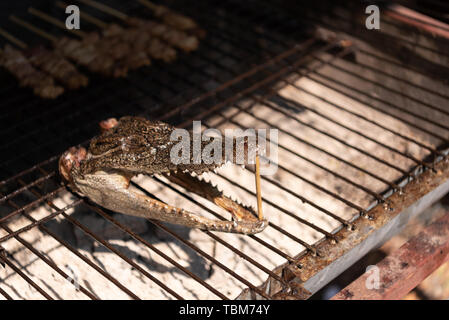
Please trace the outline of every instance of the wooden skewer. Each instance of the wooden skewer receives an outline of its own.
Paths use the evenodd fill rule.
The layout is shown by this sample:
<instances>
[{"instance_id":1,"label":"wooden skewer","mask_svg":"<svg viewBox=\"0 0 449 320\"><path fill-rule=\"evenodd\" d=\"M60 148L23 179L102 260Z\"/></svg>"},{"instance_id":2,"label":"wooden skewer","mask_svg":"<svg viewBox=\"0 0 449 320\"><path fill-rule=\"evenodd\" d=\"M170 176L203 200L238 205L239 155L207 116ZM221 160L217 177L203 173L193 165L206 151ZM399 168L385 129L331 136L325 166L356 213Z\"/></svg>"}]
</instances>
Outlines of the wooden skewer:
<instances>
[{"instance_id":1,"label":"wooden skewer","mask_svg":"<svg viewBox=\"0 0 449 320\"><path fill-rule=\"evenodd\" d=\"M39 35L53 42L56 42L58 38L46 32L19 18L13 15L12 14L9 18L14 22Z\"/></svg>"},{"instance_id":2,"label":"wooden skewer","mask_svg":"<svg viewBox=\"0 0 449 320\"><path fill-rule=\"evenodd\" d=\"M41 59L33 59L33 54L27 55L32 66L54 78L54 79L58 81L67 89L74 90L87 86L89 81L87 77L78 71L75 66L70 63L64 56L60 56L56 53L46 49L42 48L38 50L41 54L43 52L46 57L51 60L56 61L56 64L49 64ZM22 50L26 50L29 46L24 42L5 31L0 28L0 35L9 36L8 39L18 45ZM47 38L52 38L49 34ZM37 32L41 30L33 30ZM46 34L42 30L42 34Z\"/></svg>"},{"instance_id":3,"label":"wooden skewer","mask_svg":"<svg viewBox=\"0 0 449 320\"><path fill-rule=\"evenodd\" d=\"M159 6L155 4L150 1L146 0L139 0L137 1L144 5L148 7L150 9L154 11L156 11L159 7Z\"/></svg>"},{"instance_id":4,"label":"wooden skewer","mask_svg":"<svg viewBox=\"0 0 449 320\"><path fill-rule=\"evenodd\" d=\"M26 49L28 47L27 44L20 40L15 37L4 29L0 28L0 35L2 36L22 49Z\"/></svg>"},{"instance_id":5,"label":"wooden skewer","mask_svg":"<svg viewBox=\"0 0 449 320\"><path fill-rule=\"evenodd\" d=\"M256 153L255 162L255 178L256 190L257 200L258 216L259 220L263 220L262 200L261 189L260 169L260 160L258 152Z\"/></svg>"},{"instance_id":6,"label":"wooden skewer","mask_svg":"<svg viewBox=\"0 0 449 320\"><path fill-rule=\"evenodd\" d=\"M150 27L146 27L143 19L137 18L136 20L143 22L144 29L146 28L146 32L148 32L153 36L160 39L169 45L182 50L186 52L189 52L197 49L199 44L198 36L193 35L189 35L189 34L170 25L164 24L150 20L146 20L150 25ZM102 4L99 7L98 3L92 0L79 0L89 5L95 5L95 7L104 12L109 13L124 20L129 24L132 18L124 14L120 17L119 11L107 6ZM162 35L159 26L164 28L167 32ZM152 26L155 26L156 33L152 33Z\"/></svg>"},{"instance_id":7,"label":"wooden skewer","mask_svg":"<svg viewBox=\"0 0 449 320\"><path fill-rule=\"evenodd\" d=\"M46 21L59 27L72 33L81 38L85 37L87 35L84 31L73 29L67 29L65 24L59 20L39 10L32 7L28 8L28 12Z\"/></svg>"},{"instance_id":8,"label":"wooden skewer","mask_svg":"<svg viewBox=\"0 0 449 320\"><path fill-rule=\"evenodd\" d=\"M138 2L145 6L154 12L155 16L159 17L161 19L167 24L184 31L198 29L197 23L192 19L182 14L176 12L164 6L155 4L148 0L138 0Z\"/></svg>"},{"instance_id":9,"label":"wooden skewer","mask_svg":"<svg viewBox=\"0 0 449 320\"><path fill-rule=\"evenodd\" d=\"M124 13L113 8L98 2L91 0L77 0L80 2L105 12L118 18L124 21L128 19L130 17Z\"/></svg>"},{"instance_id":10,"label":"wooden skewer","mask_svg":"<svg viewBox=\"0 0 449 320\"><path fill-rule=\"evenodd\" d=\"M95 17L92 16L80 10L80 14L82 15L82 18L98 27L102 29L106 28L108 24ZM55 5L61 8L64 9L69 5L61 1L57 1Z\"/></svg>"}]
</instances>

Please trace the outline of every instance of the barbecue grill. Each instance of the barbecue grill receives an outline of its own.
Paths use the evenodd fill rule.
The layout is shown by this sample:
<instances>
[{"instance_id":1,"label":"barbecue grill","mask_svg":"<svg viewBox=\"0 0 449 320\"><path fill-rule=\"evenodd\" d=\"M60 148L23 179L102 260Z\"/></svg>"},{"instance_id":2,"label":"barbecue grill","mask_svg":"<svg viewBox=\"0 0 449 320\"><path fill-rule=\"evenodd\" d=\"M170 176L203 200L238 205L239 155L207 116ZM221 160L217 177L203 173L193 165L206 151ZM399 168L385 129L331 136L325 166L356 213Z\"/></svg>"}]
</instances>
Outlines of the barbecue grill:
<instances>
[{"instance_id":1,"label":"barbecue grill","mask_svg":"<svg viewBox=\"0 0 449 320\"><path fill-rule=\"evenodd\" d=\"M68 92L53 100L41 99L22 87L5 71L1 72L0 219L0 262L0 297L7 299L105 299L110 298L155 299L307 299L368 252L399 232L408 221L449 191L449 161L447 157L449 133L449 99L447 83L449 75L449 45L445 27L416 19L399 19L390 6L382 7L381 30L366 30L364 8L357 3L320 3L312 6L296 1L167 1L165 5L194 19L206 33L197 51L179 54L177 60L169 64L153 61L152 65L130 72L126 78L110 79L84 71L90 79L88 87ZM59 156L71 146L87 143L98 131L98 123L105 118L138 115L167 122L181 128L190 128L193 120L201 120L204 128L274 128L279 130L278 170L274 176L262 176L263 206L270 225L262 233L248 236L195 230L156 221L128 217L102 208L70 191L62 182L56 169ZM218 219L228 218L219 208L160 176L133 179L132 187L152 197ZM206 176L229 196L255 206L253 166L227 167ZM28 7L22 4L13 14L57 38L69 35L67 31L26 12ZM448 4L438 1L401 3L446 24ZM48 40L4 18L2 26L28 45L49 44ZM151 17L154 12L137 1L107 1L108 5L130 16ZM82 11L104 22L121 22L112 16L88 5L77 3ZM65 14L53 1L44 1L35 8L63 21ZM99 27L83 19L81 14L81 30L95 31Z\"/></svg>"}]
</instances>

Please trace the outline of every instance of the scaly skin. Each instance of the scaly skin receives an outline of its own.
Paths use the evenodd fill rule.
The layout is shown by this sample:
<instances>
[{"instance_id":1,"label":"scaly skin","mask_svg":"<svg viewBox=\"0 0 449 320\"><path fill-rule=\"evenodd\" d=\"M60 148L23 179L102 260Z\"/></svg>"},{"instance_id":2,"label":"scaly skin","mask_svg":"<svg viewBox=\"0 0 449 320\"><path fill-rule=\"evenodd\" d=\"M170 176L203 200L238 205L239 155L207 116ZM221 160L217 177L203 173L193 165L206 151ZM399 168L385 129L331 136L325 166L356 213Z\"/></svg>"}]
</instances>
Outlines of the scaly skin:
<instances>
[{"instance_id":1,"label":"scaly skin","mask_svg":"<svg viewBox=\"0 0 449 320\"><path fill-rule=\"evenodd\" d=\"M253 210L240 204L228 198L208 183L193 177L188 173L200 174L206 171L212 170L222 165L227 159L223 155L221 163L206 164L202 162L197 164L174 164L170 159L170 150L177 143L170 140L170 135L175 128L163 122L151 121L137 117L123 117L118 121L114 119L109 119L99 124L103 131L100 136L93 138L88 149L72 147L61 156L59 163L59 168L61 175L72 190L100 205L111 210L130 215L159 220L205 230L250 234L258 233L265 229L268 224L266 220L261 221L256 218ZM129 189L130 178L141 173L150 175L157 174L164 174L167 178L193 192L206 198L230 212L233 217L233 221L220 221L206 218L182 209L171 206L159 201L133 191ZM237 159L239 150L233 148L233 159ZM190 160L193 160L193 148L191 147ZM209 142L202 142L204 147ZM243 151L247 155L246 147Z\"/></svg>"}]
</instances>

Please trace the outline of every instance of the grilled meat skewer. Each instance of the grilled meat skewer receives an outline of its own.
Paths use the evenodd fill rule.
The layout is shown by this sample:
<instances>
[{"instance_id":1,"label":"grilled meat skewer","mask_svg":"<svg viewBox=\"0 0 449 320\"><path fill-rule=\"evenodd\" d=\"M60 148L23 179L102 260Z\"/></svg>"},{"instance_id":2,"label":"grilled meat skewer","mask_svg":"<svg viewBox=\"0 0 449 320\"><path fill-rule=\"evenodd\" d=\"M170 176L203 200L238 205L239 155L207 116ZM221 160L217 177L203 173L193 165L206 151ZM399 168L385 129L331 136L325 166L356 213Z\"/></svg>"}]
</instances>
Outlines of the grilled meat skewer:
<instances>
[{"instance_id":1,"label":"grilled meat skewer","mask_svg":"<svg viewBox=\"0 0 449 320\"><path fill-rule=\"evenodd\" d=\"M169 8L161 5L157 5L147 0L139 0L142 4L153 10L155 16L163 21L167 25L183 31L199 29L197 23L191 18L175 12Z\"/></svg>"},{"instance_id":2,"label":"grilled meat skewer","mask_svg":"<svg viewBox=\"0 0 449 320\"><path fill-rule=\"evenodd\" d=\"M185 32L170 26L155 22L156 21L146 20L135 17L131 17L113 8L101 3L91 0L79 0L82 2L104 12L112 15L115 17L120 19L132 27L140 29L153 37L156 37L163 40L171 46L181 49L186 52L189 52L197 49L199 45L199 41L196 36L190 35Z\"/></svg>"},{"instance_id":3,"label":"grilled meat skewer","mask_svg":"<svg viewBox=\"0 0 449 320\"><path fill-rule=\"evenodd\" d=\"M162 60L166 62L170 62L176 59L177 54L176 50L156 37L152 36L147 31L132 27L124 28L114 23L108 24L86 13L81 11L83 18L100 28L103 29L102 33L106 38L117 37L123 42L129 43L132 49L131 53L133 57L135 56L136 63L140 63L142 65L147 65L150 63L145 60L146 55L158 60ZM63 9L67 8L67 4L61 1L57 1L56 5Z\"/></svg>"},{"instance_id":4,"label":"grilled meat skewer","mask_svg":"<svg viewBox=\"0 0 449 320\"><path fill-rule=\"evenodd\" d=\"M102 74L106 76L119 77L127 74L127 69L122 66L116 66L115 64L116 60L111 53L105 55L105 51L112 46L102 41L100 43L100 36L96 33L91 33L81 40L74 39L66 37L57 40L54 44L55 49L63 55L71 59L79 64L87 67L91 72Z\"/></svg>"},{"instance_id":5,"label":"grilled meat skewer","mask_svg":"<svg viewBox=\"0 0 449 320\"><path fill-rule=\"evenodd\" d=\"M119 65L123 65L127 68L131 70L137 69L141 67L150 65L151 61L145 49L141 47L137 47L134 41L136 39L130 39L128 35L128 30L114 23L106 25L102 31L102 35L104 36L104 41L109 43L114 46L113 50L117 52L116 57L120 57L118 56L119 50L121 54L119 62Z\"/></svg>"},{"instance_id":6,"label":"grilled meat skewer","mask_svg":"<svg viewBox=\"0 0 449 320\"><path fill-rule=\"evenodd\" d=\"M23 53L19 50L15 49L10 45L6 45L0 56L0 64L16 77L22 87L28 87L33 89L34 94L40 97L48 99L53 99L64 93L64 88L54 84L54 78L34 68Z\"/></svg>"},{"instance_id":7,"label":"grilled meat skewer","mask_svg":"<svg viewBox=\"0 0 449 320\"><path fill-rule=\"evenodd\" d=\"M35 48L28 52L27 57L32 65L42 70L61 82L66 88L73 90L87 86L88 82L88 78L77 70L76 67L62 56L51 50L48 50L40 45L39 47Z\"/></svg>"},{"instance_id":8,"label":"grilled meat skewer","mask_svg":"<svg viewBox=\"0 0 449 320\"><path fill-rule=\"evenodd\" d=\"M158 23L154 21L141 19L136 17L129 17L126 21L130 26L138 28L147 32L151 35L159 38L163 40L168 43L168 44L181 49L186 52L193 51L197 49L199 45L199 41L197 37L188 34L182 31L178 30L166 25Z\"/></svg>"},{"instance_id":9,"label":"grilled meat skewer","mask_svg":"<svg viewBox=\"0 0 449 320\"><path fill-rule=\"evenodd\" d=\"M96 32L91 32L87 33L80 30L70 30L72 33L81 38L81 40L75 40L67 38L58 39L33 26L26 22L14 17L15 21L35 32L52 40L57 51L82 65L86 66L91 71L100 73L107 76L117 77L126 76L128 69L125 65L116 63L118 60L125 56L128 49L125 44L118 43L113 43L108 39ZM66 30L65 24L57 19L37 9L30 7L28 12L51 24Z\"/></svg>"},{"instance_id":10,"label":"grilled meat skewer","mask_svg":"<svg viewBox=\"0 0 449 320\"><path fill-rule=\"evenodd\" d=\"M132 56L136 56L136 59L140 55L143 60L144 55L148 55L152 58L169 62L175 60L177 55L176 50L158 39L150 35L149 33L138 28L124 28L114 24L108 24L103 31L106 38L112 38L117 37L119 41L129 43L131 49L130 54Z\"/></svg>"},{"instance_id":11,"label":"grilled meat skewer","mask_svg":"<svg viewBox=\"0 0 449 320\"><path fill-rule=\"evenodd\" d=\"M109 54L105 54L96 48L95 44L100 37L94 32L86 34L83 32L76 32L76 34L84 38L82 40L78 40L67 37L58 38L31 24L13 15L9 17L10 19L21 26L42 37L43 37L51 42L57 53L74 61L81 65L87 67L90 71L100 73L109 76L114 73L112 69L115 61ZM46 15L42 16L40 11L33 9L32 14L38 14L42 18L54 24L56 22L52 18ZM49 17L51 21L48 20Z\"/></svg>"}]
</instances>

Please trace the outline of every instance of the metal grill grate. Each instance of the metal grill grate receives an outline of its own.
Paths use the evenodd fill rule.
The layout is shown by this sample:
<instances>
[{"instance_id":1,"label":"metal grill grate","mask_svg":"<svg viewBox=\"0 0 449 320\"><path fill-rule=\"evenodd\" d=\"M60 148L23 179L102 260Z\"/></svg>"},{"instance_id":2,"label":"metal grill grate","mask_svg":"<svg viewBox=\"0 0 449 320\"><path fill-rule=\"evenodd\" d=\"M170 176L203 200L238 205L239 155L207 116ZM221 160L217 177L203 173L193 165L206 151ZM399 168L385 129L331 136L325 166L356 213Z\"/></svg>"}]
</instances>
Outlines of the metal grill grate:
<instances>
[{"instance_id":1,"label":"metal grill grate","mask_svg":"<svg viewBox=\"0 0 449 320\"><path fill-rule=\"evenodd\" d=\"M173 65L155 65L135 73L123 80L95 79L89 88L78 93L71 93L54 102L43 102L9 84L1 88L2 110L1 148L0 217L0 244L6 249L0 294L6 298L24 297L65 298L73 287L68 285L60 289L50 284L75 277L70 265L82 266L82 278L76 279L78 298L104 299L90 279L93 271L115 297L144 298L233 298L244 288L266 299L281 297L277 293L301 296L283 270L285 265L296 268L298 273L320 269L304 265L300 258L331 261L337 258L322 250L322 244L327 242L336 247L343 242L340 230L350 235L360 216L383 221L371 212L379 204L384 207L384 216L395 209L396 202L387 197L406 194L409 181L419 181L422 172L448 172L443 166L449 134L447 86L439 81L429 79L421 67L405 65L362 43L352 46L339 39L325 42L309 33L309 28L293 19L282 7L265 2L197 1L194 5L168 1L169 5L195 18L208 33L198 52L183 56ZM204 231L193 231L149 220L150 231L140 232L141 224L99 207L69 192L60 182L56 168L59 154L70 146L85 142L97 133L97 123L106 117L137 114L169 122L180 127L189 127L193 120L201 119L205 128L252 127L279 129L279 170L277 176L263 177L264 203L271 225L263 233L251 236L226 235ZM198 212L224 219L223 212L160 177L135 179L132 186L163 201L173 199ZM249 167L242 169L228 168L207 177L235 196L251 204L255 197L248 179L253 169ZM90 240L97 256L65 234L67 229ZM130 239L132 246L125 246L90 222L88 217L122 238ZM120 272L102 264L103 250L113 255ZM131 14L149 14L135 3L131 5L127 2L126 7L116 7ZM303 20L326 27L325 15L310 16L306 14ZM30 293L23 297L15 289L18 280L28 285ZM48 273L34 274L34 264L41 264ZM260 286L268 277L280 288ZM429 46L427 50L444 58L447 54ZM23 264L25 252L33 257ZM230 256L240 263L230 266ZM142 247L149 257L141 257Z\"/></svg>"}]
</instances>

